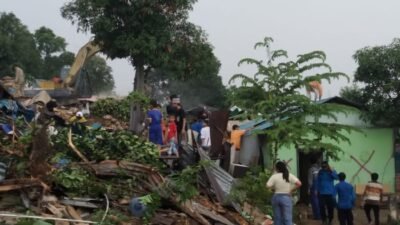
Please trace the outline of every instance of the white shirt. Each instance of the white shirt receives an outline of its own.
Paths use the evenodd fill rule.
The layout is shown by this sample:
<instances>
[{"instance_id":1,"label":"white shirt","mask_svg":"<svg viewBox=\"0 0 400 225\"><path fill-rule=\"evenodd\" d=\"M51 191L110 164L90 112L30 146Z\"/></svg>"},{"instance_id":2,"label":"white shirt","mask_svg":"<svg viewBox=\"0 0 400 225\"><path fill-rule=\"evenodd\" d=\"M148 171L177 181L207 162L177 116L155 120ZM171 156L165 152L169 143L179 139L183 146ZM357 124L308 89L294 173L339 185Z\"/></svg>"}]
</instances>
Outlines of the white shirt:
<instances>
[{"instance_id":1,"label":"white shirt","mask_svg":"<svg viewBox=\"0 0 400 225\"><path fill-rule=\"evenodd\" d=\"M277 173L273 175L272 175L268 181L266 185L267 187L272 188L273 188L274 192L280 194L289 194L296 183L299 182L299 179L295 176L289 173L289 182L283 179L283 177L282 173Z\"/></svg>"},{"instance_id":2,"label":"white shirt","mask_svg":"<svg viewBox=\"0 0 400 225\"><path fill-rule=\"evenodd\" d=\"M364 200L365 200L369 203L374 203L379 204L383 190L383 185L379 183L373 182L368 182L365 188L365 193Z\"/></svg>"},{"instance_id":3,"label":"white shirt","mask_svg":"<svg viewBox=\"0 0 400 225\"><path fill-rule=\"evenodd\" d=\"M203 127L201 130L201 134L202 146L205 147L210 147L211 145L211 143L210 128L208 125L207 127Z\"/></svg>"}]
</instances>

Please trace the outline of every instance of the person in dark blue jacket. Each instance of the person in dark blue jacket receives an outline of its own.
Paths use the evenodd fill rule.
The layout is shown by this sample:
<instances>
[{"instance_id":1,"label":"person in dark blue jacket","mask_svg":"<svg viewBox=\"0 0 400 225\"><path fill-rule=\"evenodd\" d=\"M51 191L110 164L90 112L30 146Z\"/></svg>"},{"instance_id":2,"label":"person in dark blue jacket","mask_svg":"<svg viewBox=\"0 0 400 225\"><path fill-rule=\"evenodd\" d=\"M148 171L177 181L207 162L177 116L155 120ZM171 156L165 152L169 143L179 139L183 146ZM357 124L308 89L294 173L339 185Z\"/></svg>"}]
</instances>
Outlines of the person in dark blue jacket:
<instances>
[{"instance_id":1,"label":"person in dark blue jacket","mask_svg":"<svg viewBox=\"0 0 400 225\"><path fill-rule=\"evenodd\" d=\"M335 187L336 194L338 197L337 209L338 211L338 217L340 224L341 225L353 225L353 219L352 208L354 207L355 201L355 194L353 186L345 181L346 175L342 172L338 174L339 180L340 181Z\"/></svg>"},{"instance_id":2,"label":"person in dark blue jacket","mask_svg":"<svg viewBox=\"0 0 400 225\"><path fill-rule=\"evenodd\" d=\"M321 220L319 204L316 183L317 183L317 179L320 168L317 158L312 158L311 160L312 166L309 168L308 173L308 181L310 197L310 202L312 207L313 217L314 220Z\"/></svg>"},{"instance_id":3,"label":"person in dark blue jacket","mask_svg":"<svg viewBox=\"0 0 400 225\"><path fill-rule=\"evenodd\" d=\"M324 161L321 165L321 169L318 173L317 182L317 189L319 201L320 213L323 224L328 225L332 224L332 221L334 216L335 198L334 200L335 192L334 180L337 180L338 178L336 171L331 169L327 161Z\"/></svg>"}]
</instances>

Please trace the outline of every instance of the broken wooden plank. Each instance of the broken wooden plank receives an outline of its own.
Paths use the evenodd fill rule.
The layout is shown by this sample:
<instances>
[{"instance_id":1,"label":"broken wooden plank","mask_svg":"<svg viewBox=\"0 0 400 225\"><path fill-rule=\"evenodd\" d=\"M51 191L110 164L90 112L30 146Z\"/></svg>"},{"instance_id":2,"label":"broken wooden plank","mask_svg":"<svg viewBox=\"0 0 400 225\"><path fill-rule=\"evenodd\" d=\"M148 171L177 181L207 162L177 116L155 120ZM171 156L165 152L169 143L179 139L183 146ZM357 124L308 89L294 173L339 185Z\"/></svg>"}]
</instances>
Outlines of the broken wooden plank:
<instances>
[{"instance_id":1,"label":"broken wooden plank","mask_svg":"<svg viewBox=\"0 0 400 225\"><path fill-rule=\"evenodd\" d=\"M35 179L11 179L9 180L5 180L0 183L0 192L4 192L8 191L21 189L24 188L36 186L46 188L48 188L49 187L40 181L41 180Z\"/></svg>"},{"instance_id":2,"label":"broken wooden plank","mask_svg":"<svg viewBox=\"0 0 400 225\"><path fill-rule=\"evenodd\" d=\"M200 214L205 216L215 221L220 222L227 225L236 225L224 217L220 215L213 211L208 210L208 209L200 204L194 202L193 204L193 208L199 212Z\"/></svg>"},{"instance_id":3,"label":"broken wooden plank","mask_svg":"<svg viewBox=\"0 0 400 225\"><path fill-rule=\"evenodd\" d=\"M187 201L183 203L180 203L176 198L172 197L171 196L171 201L175 202L175 203L181 210L199 223L203 225L211 225L211 223L202 216L193 206L193 202L191 201Z\"/></svg>"},{"instance_id":4,"label":"broken wooden plank","mask_svg":"<svg viewBox=\"0 0 400 225\"><path fill-rule=\"evenodd\" d=\"M74 206L86 208L90 208L95 209L99 208L99 206L95 204L88 201L75 200L69 199L64 199L60 200L60 203L69 206Z\"/></svg>"},{"instance_id":5,"label":"broken wooden plank","mask_svg":"<svg viewBox=\"0 0 400 225\"><path fill-rule=\"evenodd\" d=\"M82 219L79 213L71 206L67 206L66 209L66 210L70 217L71 217L76 220L82 220ZM86 223L82 223L80 222L75 225L86 225Z\"/></svg>"},{"instance_id":6,"label":"broken wooden plank","mask_svg":"<svg viewBox=\"0 0 400 225\"><path fill-rule=\"evenodd\" d=\"M62 211L53 205L52 204L48 204L44 207L50 211L48 212L51 212L54 216L59 217L61 218L63 215Z\"/></svg>"}]
</instances>

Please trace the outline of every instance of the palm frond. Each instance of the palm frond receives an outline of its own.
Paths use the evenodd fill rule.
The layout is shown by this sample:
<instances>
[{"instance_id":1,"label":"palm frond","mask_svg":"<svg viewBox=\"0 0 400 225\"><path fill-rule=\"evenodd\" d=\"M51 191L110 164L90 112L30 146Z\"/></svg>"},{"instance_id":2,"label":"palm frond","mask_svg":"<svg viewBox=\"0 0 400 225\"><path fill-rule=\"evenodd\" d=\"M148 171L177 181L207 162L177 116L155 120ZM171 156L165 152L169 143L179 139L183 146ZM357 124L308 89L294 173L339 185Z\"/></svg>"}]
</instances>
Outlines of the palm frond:
<instances>
[{"instance_id":1,"label":"palm frond","mask_svg":"<svg viewBox=\"0 0 400 225\"><path fill-rule=\"evenodd\" d=\"M288 56L287 51L283 50L275 50L277 51L273 51L270 61L274 61L276 59L282 57L288 58Z\"/></svg>"},{"instance_id":2,"label":"palm frond","mask_svg":"<svg viewBox=\"0 0 400 225\"><path fill-rule=\"evenodd\" d=\"M268 47L270 43L272 43L274 41L273 38L269 37L265 37L263 41L264 42L257 42L254 47L254 49L257 49L259 47Z\"/></svg>"},{"instance_id":3,"label":"palm frond","mask_svg":"<svg viewBox=\"0 0 400 225\"><path fill-rule=\"evenodd\" d=\"M298 69L300 73L302 73L309 70L320 68L324 68L328 69L329 73L330 71L331 73L332 69L328 64L324 63L314 63L306 65L303 66Z\"/></svg>"},{"instance_id":4,"label":"palm frond","mask_svg":"<svg viewBox=\"0 0 400 225\"><path fill-rule=\"evenodd\" d=\"M319 59L323 62L325 62L326 58L326 54L322 51L312 51L312 52L304 54L298 55L298 60L296 62L299 64L306 63L306 62L314 60Z\"/></svg>"},{"instance_id":5,"label":"palm frond","mask_svg":"<svg viewBox=\"0 0 400 225\"><path fill-rule=\"evenodd\" d=\"M238 64L238 66L240 66L245 63L248 64L254 64L258 65L262 64L262 60L258 60L251 58L245 58L241 60L240 60Z\"/></svg>"},{"instance_id":6,"label":"palm frond","mask_svg":"<svg viewBox=\"0 0 400 225\"><path fill-rule=\"evenodd\" d=\"M230 84L239 79L241 80L242 87L243 86L248 86L246 85L251 84L255 86L258 86L257 80L254 79L247 76L243 74L236 74L234 75L233 75L231 79L230 79L228 83Z\"/></svg>"}]
</instances>

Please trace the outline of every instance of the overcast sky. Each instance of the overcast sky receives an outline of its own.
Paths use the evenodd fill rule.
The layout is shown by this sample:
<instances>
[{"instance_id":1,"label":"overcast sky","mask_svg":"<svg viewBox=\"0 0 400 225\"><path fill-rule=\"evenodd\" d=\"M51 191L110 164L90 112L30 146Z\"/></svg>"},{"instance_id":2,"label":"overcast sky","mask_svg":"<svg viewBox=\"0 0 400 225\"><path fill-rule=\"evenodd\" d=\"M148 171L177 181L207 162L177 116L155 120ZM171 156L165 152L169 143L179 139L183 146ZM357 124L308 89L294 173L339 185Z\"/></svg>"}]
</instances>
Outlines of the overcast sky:
<instances>
[{"instance_id":1,"label":"overcast sky","mask_svg":"<svg viewBox=\"0 0 400 225\"><path fill-rule=\"evenodd\" d=\"M214 51L222 64L220 74L225 84L234 73L252 73L250 68L238 68L237 63L241 58L248 57L265 58L265 52L252 50L254 43L261 40L266 36L273 37L275 41L271 49L286 49L291 57L314 50L323 50L327 55L327 61L335 71L345 72L352 77L356 67L352 56L356 50L366 46L389 44L393 39L400 36L400 0L340 0L332 1L310 0L199 0L191 14L191 21L200 26L208 33L210 42L214 47ZM64 37L69 44L66 48L70 51L75 52L89 40L90 34L77 33L75 27L61 17L60 8L67 0L1 0L0 11L13 12L32 31L42 26L50 27L57 35ZM112 67L116 85L116 92L121 95L125 95L132 89L133 69L126 60L115 60L108 63ZM345 78L325 85L325 97L337 95L341 87L347 84Z\"/></svg>"}]
</instances>

